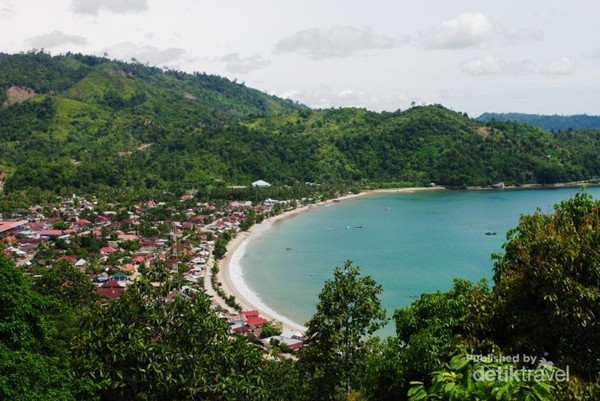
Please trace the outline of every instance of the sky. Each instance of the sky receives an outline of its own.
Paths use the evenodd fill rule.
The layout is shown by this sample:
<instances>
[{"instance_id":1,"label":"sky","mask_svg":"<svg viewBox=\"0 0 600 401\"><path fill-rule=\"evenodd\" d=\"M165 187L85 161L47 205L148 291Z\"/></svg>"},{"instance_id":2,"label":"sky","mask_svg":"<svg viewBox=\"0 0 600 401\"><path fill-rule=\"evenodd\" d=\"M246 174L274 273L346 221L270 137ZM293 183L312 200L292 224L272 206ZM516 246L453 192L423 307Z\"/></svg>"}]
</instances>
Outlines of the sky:
<instances>
[{"instance_id":1,"label":"sky","mask_svg":"<svg viewBox=\"0 0 600 401\"><path fill-rule=\"evenodd\" d=\"M474 117L484 112L515 112L549 114L600 114L600 3L596 0L502 0L424 0L418 1L396 0L304 0L300 1L272 0L0 0L0 52L13 53L42 48L54 55L71 51L129 61L133 59L155 66L220 75L277 96L289 98L316 108L360 106L375 111L405 109L412 104L439 104Z\"/></svg>"}]
</instances>

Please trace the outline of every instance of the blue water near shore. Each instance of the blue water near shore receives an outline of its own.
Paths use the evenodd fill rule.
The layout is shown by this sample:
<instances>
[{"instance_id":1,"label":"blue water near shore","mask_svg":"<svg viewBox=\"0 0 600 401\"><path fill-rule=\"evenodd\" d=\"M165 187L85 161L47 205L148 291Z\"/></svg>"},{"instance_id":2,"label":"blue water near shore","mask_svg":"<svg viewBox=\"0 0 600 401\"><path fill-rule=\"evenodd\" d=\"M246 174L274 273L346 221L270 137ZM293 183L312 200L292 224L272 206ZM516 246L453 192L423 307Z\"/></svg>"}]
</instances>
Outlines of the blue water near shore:
<instances>
[{"instance_id":1,"label":"blue water near shore","mask_svg":"<svg viewBox=\"0 0 600 401\"><path fill-rule=\"evenodd\" d=\"M347 258L360 266L363 274L372 276L383 288L382 301L390 317L395 308L408 305L421 293L448 290L452 285L452 278L459 277L475 281L484 278L491 279L493 264L490 254L500 252L508 230L517 225L520 214L534 212L538 207L544 212L549 212L555 204L574 195L577 189L553 189L549 190L459 191L420 192L410 194L379 194L346 201L310 211L276 223L272 229L250 244L242 260L244 279L251 290L257 293L263 302L279 313L301 324L307 321L313 313L325 280L331 277L334 266L342 266ZM592 188L587 191L597 199L600 195L600 188ZM381 334L388 335L393 333L394 328L392 323ZM495 231L498 235L484 235Z\"/></svg>"}]
</instances>

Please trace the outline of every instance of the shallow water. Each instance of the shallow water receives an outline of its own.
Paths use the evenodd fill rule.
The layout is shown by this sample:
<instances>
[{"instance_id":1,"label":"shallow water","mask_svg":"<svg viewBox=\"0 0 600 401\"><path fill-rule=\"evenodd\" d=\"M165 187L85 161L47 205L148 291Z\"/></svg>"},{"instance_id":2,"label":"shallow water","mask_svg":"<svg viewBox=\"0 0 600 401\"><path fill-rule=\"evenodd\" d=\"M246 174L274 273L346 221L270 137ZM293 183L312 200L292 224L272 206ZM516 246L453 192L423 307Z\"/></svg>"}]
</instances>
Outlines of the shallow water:
<instances>
[{"instance_id":1,"label":"shallow water","mask_svg":"<svg viewBox=\"0 0 600 401\"><path fill-rule=\"evenodd\" d=\"M379 194L346 201L310 211L276 223L271 229L249 244L240 260L243 278L248 286L262 302L278 313L302 325L314 313L319 294L325 280L331 276L334 266L341 266L347 258L359 265L363 274L372 276L383 288L382 301L390 317L396 307L409 305L420 293L450 289L454 277L476 280L492 277L491 253L501 252L507 231L517 225L519 214L534 212L537 207L546 212L552 210L552 206L576 193L577 189L553 189L549 190L459 191L424 192L409 194ZM600 188L592 188L587 190L597 199L600 195ZM393 324L387 327L381 334L393 334ZM494 231L497 235L484 235Z\"/></svg>"}]
</instances>

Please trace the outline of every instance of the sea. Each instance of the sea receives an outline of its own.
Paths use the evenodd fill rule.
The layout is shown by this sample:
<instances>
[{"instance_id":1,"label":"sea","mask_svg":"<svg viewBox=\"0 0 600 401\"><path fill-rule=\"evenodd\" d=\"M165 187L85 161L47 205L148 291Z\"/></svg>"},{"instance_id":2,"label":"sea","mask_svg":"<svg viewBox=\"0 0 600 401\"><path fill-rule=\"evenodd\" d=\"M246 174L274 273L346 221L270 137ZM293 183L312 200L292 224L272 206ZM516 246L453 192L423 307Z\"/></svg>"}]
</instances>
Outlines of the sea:
<instances>
[{"instance_id":1,"label":"sea","mask_svg":"<svg viewBox=\"0 0 600 401\"><path fill-rule=\"evenodd\" d=\"M359 266L363 275L370 275L383 289L381 299L390 319L396 308L410 305L420 294L447 290L452 287L453 277L476 281L483 279L491 280L493 273L493 254L502 253L507 232L518 224L520 215L534 213L538 207L543 212L551 212L554 205L573 196L579 189L549 189L476 191L429 191L410 193L379 193L348 200L308 211L277 222L253 238L237 257L242 278L253 298L277 314L301 325L308 321L315 311L319 293L327 279L331 278L335 266L342 266L347 259ZM377 334L385 336L394 334L394 324L390 324ZM596 198L600 197L600 188L589 188L585 190Z\"/></svg>"}]
</instances>

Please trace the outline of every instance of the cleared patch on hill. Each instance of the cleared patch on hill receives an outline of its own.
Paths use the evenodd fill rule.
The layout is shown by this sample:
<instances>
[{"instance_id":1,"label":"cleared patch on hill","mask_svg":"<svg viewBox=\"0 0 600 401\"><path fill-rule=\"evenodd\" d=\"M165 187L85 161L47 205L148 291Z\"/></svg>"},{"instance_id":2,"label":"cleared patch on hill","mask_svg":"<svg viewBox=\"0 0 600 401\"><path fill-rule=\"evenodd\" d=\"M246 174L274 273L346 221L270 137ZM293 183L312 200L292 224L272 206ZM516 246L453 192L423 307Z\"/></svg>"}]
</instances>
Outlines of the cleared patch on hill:
<instances>
[{"instance_id":1,"label":"cleared patch on hill","mask_svg":"<svg viewBox=\"0 0 600 401\"><path fill-rule=\"evenodd\" d=\"M4 103L5 107L14 104L23 102L37 95L33 90L27 87L19 86L11 86L6 90L7 99Z\"/></svg>"}]
</instances>

